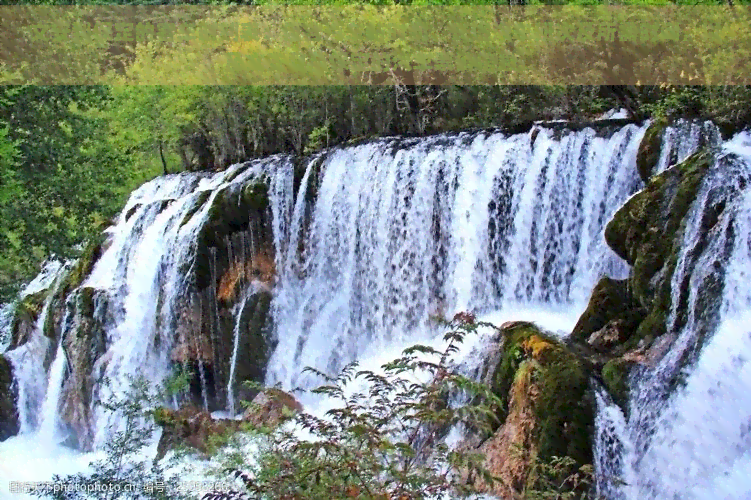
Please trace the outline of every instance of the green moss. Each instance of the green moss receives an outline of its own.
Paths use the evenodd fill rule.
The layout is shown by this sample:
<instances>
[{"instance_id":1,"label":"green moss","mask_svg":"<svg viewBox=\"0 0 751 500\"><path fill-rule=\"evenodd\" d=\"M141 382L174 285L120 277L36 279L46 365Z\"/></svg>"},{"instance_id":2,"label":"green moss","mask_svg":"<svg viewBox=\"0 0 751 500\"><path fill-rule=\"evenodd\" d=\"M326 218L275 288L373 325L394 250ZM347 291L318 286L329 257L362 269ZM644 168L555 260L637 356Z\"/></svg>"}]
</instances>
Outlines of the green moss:
<instances>
[{"instance_id":1,"label":"green moss","mask_svg":"<svg viewBox=\"0 0 751 500\"><path fill-rule=\"evenodd\" d=\"M238 431L237 427L227 427L224 431L210 434L207 436L205 444L205 455L210 457L214 455L222 448L226 446Z\"/></svg>"},{"instance_id":2,"label":"green moss","mask_svg":"<svg viewBox=\"0 0 751 500\"><path fill-rule=\"evenodd\" d=\"M63 297L73 290L79 287L90 273L102 252L102 246L105 240L105 235L102 233L88 242L80 256L66 276L61 289Z\"/></svg>"},{"instance_id":3,"label":"green moss","mask_svg":"<svg viewBox=\"0 0 751 500\"><path fill-rule=\"evenodd\" d=\"M176 422L173 412L163 407L160 407L153 410L152 415L155 423L160 426L175 426Z\"/></svg>"},{"instance_id":4,"label":"green moss","mask_svg":"<svg viewBox=\"0 0 751 500\"><path fill-rule=\"evenodd\" d=\"M593 424L594 412L588 386L589 372L588 366L559 341L544 333L531 323L519 323L504 330L505 339L503 344L501 358L493 378L493 391L504 402L499 417L502 423L508 415L509 392L515 380L531 360L535 368L532 372L533 384L538 392L534 405L537 421L535 438L540 458L545 459L555 456L570 456L581 464L589 463L591 459L591 432Z\"/></svg>"},{"instance_id":5,"label":"green moss","mask_svg":"<svg viewBox=\"0 0 751 500\"><path fill-rule=\"evenodd\" d=\"M645 311L640 322L631 325L623 349L635 348L641 340L651 341L665 332L667 319L671 306L671 282L677 263L687 214L696 197L703 178L712 163L712 155L704 148L681 163L651 178L645 188L629 200L614 216L606 228L605 234L606 240L613 250L632 265L627 287L628 293L635 309L641 308ZM580 321L588 320L593 314L588 310ZM578 339L583 336L577 331Z\"/></svg>"},{"instance_id":6,"label":"green moss","mask_svg":"<svg viewBox=\"0 0 751 500\"><path fill-rule=\"evenodd\" d=\"M605 384L614 401L624 409L628 399L629 390L628 385L628 374L634 362L624 360L620 357L607 362L603 367L601 372L603 381Z\"/></svg>"},{"instance_id":7,"label":"green moss","mask_svg":"<svg viewBox=\"0 0 751 500\"><path fill-rule=\"evenodd\" d=\"M94 293L97 291L93 288L89 287L85 287L80 289L79 294L77 298L77 304L79 313L83 316L88 317L92 317L94 310Z\"/></svg>"},{"instance_id":8,"label":"green moss","mask_svg":"<svg viewBox=\"0 0 751 500\"><path fill-rule=\"evenodd\" d=\"M251 182L242 186L234 185L227 186L216 194L208 213L208 219L201 232L202 246L207 247L221 247L224 236L247 228L249 219L252 215L262 215L269 206L268 187L268 179L264 176L262 179Z\"/></svg>"},{"instance_id":9,"label":"green moss","mask_svg":"<svg viewBox=\"0 0 751 500\"><path fill-rule=\"evenodd\" d=\"M660 119L653 122L646 131L640 144L637 156L637 168L642 180L647 183L658 163L660 156L662 139L664 132L668 124L666 119Z\"/></svg>"},{"instance_id":10,"label":"green moss","mask_svg":"<svg viewBox=\"0 0 751 500\"><path fill-rule=\"evenodd\" d=\"M206 190L200 192L197 197L192 207L187 211L182 220L180 224L180 227L184 226L203 206L210 197L212 191Z\"/></svg>"},{"instance_id":11,"label":"green moss","mask_svg":"<svg viewBox=\"0 0 751 500\"><path fill-rule=\"evenodd\" d=\"M15 309L11 327L12 336L10 348L13 348L25 342L27 337L34 328L37 319L42 309L50 290L46 289L26 296L15 305Z\"/></svg>"},{"instance_id":12,"label":"green moss","mask_svg":"<svg viewBox=\"0 0 751 500\"><path fill-rule=\"evenodd\" d=\"M588 370L582 362L565 349L556 352L556 359L542 364L542 368L539 372L540 395L536 407L536 413L539 420L538 453L540 458L546 459L556 456L568 456L583 464L591 462L591 432L594 420L594 411L588 391Z\"/></svg>"},{"instance_id":13,"label":"green moss","mask_svg":"<svg viewBox=\"0 0 751 500\"><path fill-rule=\"evenodd\" d=\"M526 354L522 345L523 341L530 336L536 334L539 330L531 323L520 323L504 331L505 336L499 363L494 373L492 384L493 392L501 399L502 404L497 415L499 422L504 422L508 414L509 392L513 383L516 374L521 364L526 358Z\"/></svg>"},{"instance_id":14,"label":"green moss","mask_svg":"<svg viewBox=\"0 0 751 500\"><path fill-rule=\"evenodd\" d=\"M46 299L50 291L47 289L25 296L16 306L16 315L22 315L31 319L35 319L41 311L44 305Z\"/></svg>"},{"instance_id":15,"label":"green moss","mask_svg":"<svg viewBox=\"0 0 751 500\"><path fill-rule=\"evenodd\" d=\"M608 277L603 277L594 288L586 310L580 317L571 334L571 339L580 342L586 342L590 335L604 327L611 321L618 319L624 320L625 330L629 330L636 326L643 317L644 313L633 301L629 292L627 280L614 280Z\"/></svg>"},{"instance_id":16,"label":"green moss","mask_svg":"<svg viewBox=\"0 0 751 500\"><path fill-rule=\"evenodd\" d=\"M268 179L264 178L264 179L248 184L243 189L242 198L247 207L251 209L260 211L264 210L269 206L268 183Z\"/></svg>"}]
</instances>

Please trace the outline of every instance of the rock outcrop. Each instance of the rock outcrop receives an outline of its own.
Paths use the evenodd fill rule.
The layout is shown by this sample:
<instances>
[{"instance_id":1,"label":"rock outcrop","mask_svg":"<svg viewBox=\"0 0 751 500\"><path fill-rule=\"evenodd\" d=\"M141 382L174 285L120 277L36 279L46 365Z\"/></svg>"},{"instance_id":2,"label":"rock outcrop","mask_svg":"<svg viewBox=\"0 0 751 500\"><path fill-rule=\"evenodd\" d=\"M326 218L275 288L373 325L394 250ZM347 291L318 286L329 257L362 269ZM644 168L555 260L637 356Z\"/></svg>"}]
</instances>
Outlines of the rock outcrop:
<instances>
[{"instance_id":1,"label":"rock outcrop","mask_svg":"<svg viewBox=\"0 0 751 500\"><path fill-rule=\"evenodd\" d=\"M627 280L602 279L594 289L587 308L579 320L571 335L571 341L585 344L603 356L592 358L602 379L616 402L624 408L628 397L628 373L634 365L652 363L665 352L670 340L665 336L672 302L672 284L682 245L687 216L714 159L710 151L703 149L688 158L683 162L649 178L646 187L620 208L606 228L605 237L609 246L632 267ZM649 130L644 140L653 144L640 153L640 161L653 166L657 160L653 150L660 145L657 138L661 125L657 122ZM718 221L707 221L707 231ZM652 172L645 166L640 164L640 170ZM714 290L715 302L719 296L718 290ZM718 211L723 208L718 202Z\"/></svg>"},{"instance_id":2,"label":"rock outcrop","mask_svg":"<svg viewBox=\"0 0 751 500\"><path fill-rule=\"evenodd\" d=\"M71 322L72 327L63 338L63 346L68 357L69 376L65 379L61 396L61 420L67 428L70 437L67 444L81 450L91 450L94 438L92 402L94 387L101 382L102 369L107 360L104 356L106 349L106 339L105 326L110 319L108 296L105 292L89 288L80 288L71 294L66 303L66 313Z\"/></svg>"},{"instance_id":3,"label":"rock outcrop","mask_svg":"<svg viewBox=\"0 0 751 500\"><path fill-rule=\"evenodd\" d=\"M486 456L485 467L502 481L493 485L481 485L485 491L507 498L514 498L526 489L534 487L537 480L534 464L538 461L546 461L554 457L571 457L578 467L592 462L592 436L594 422L594 400L589 388L590 366L561 342L531 323L513 322L502 326L501 356L492 376L492 389L503 403L498 413L500 426L478 449Z\"/></svg>"},{"instance_id":4,"label":"rock outcrop","mask_svg":"<svg viewBox=\"0 0 751 500\"><path fill-rule=\"evenodd\" d=\"M4 440L19 433L19 425L15 391L13 385L13 367L3 355L0 355L0 441Z\"/></svg>"},{"instance_id":5,"label":"rock outcrop","mask_svg":"<svg viewBox=\"0 0 751 500\"><path fill-rule=\"evenodd\" d=\"M668 124L667 120L662 119L658 119L651 124L644 135L637 153L637 168L640 176L645 183L649 181L658 163L660 156L663 136Z\"/></svg>"}]
</instances>

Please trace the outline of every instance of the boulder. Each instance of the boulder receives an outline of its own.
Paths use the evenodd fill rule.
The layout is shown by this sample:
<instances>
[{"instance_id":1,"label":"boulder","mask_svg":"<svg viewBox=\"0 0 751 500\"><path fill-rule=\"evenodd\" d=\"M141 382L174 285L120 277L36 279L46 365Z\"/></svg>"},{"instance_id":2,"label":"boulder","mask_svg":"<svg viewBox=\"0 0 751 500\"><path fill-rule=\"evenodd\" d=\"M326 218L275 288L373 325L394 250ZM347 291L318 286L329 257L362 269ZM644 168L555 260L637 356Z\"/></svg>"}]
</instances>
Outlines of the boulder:
<instances>
[{"instance_id":1,"label":"boulder","mask_svg":"<svg viewBox=\"0 0 751 500\"><path fill-rule=\"evenodd\" d=\"M621 319L609 321L603 328L591 334L587 341L591 347L600 352L610 352L624 341L627 333L625 321Z\"/></svg>"},{"instance_id":2,"label":"boulder","mask_svg":"<svg viewBox=\"0 0 751 500\"><path fill-rule=\"evenodd\" d=\"M256 427L275 427L291 417L295 414L303 410L302 406L293 395L278 389L266 389L255 397L243 416L243 421L247 422Z\"/></svg>"},{"instance_id":3,"label":"boulder","mask_svg":"<svg viewBox=\"0 0 751 500\"><path fill-rule=\"evenodd\" d=\"M663 284L670 281L675 266L676 254L680 248L683 222L696 196L702 180L712 162L712 157L708 150L702 150L681 163L652 178L645 189L633 196L614 216L605 228L605 237L609 246L632 266L629 281L629 291L642 307L651 309L657 300Z\"/></svg>"},{"instance_id":4,"label":"boulder","mask_svg":"<svg viewBox=\"0 0 751 500\"><path fill-rule=\"evenodd\" d=\"M16 404L16 399L15 390L13 386L13 368L9 361L2 355L0 355L0 442L12 436L16 435L20 429Z\"/></svg>"},{"instance_id":5,"label":"boulder","mask_svg":"<svg viewBox=\"0 0 751 500\"><path fill-rule=\"evenodd\" d=\"M229 437L247 426L273 428L303 409L293 395L277 389L268 389L256 396L241 420L229 419L215 419L207 412L192 406L186 406L176 410L161 408L154 411L153 415L156 424L162 427L162 432L157 449L157 460L163 458L168 451L181 447L195 450L206 456L214 453L217 447L225 443Z\"/></svg>"},{"instance_id":6,"label":"boulder","mask_svg":"<svg viewBox=\"0 0 751 500\"><path fill-rule=\"evenodd\" d=\"M156 424L162 427L162 432L157 448L156 460L159 460L165 456L168 451L181 447L195 450L206 456L214 452L217 444L225 440L227 436L239 431L241 422L237 420L225 419L214 419L209 413L192 406L187 406L177 410L162 408L155 410L153 415Z\"/></svg>"},{"instance_id":7,"label":"boulder","mask_svg":"<svg viewBox=\"0 0 751 500\"><path fill-rule=\"evenodd\" d=\"M647 183L646 187L627 201L616 213L605 228L605 238L611 248L632 266L629 276L626 280L601 279L593 291L587 308L580 318L571 335L571 341L585 344L599 353L600 357L592 362L616 402L625 410L628 397L628 374L635 363L653 364L665 353L670 342L659 342L659 348L650 349L654 342L667 332L667 322L672 302L672 283L683 239L685 220L714 159L709 149L702 149L682 162L657 175L650 175L659 155L660 137L665 124L655 122L645 135L640 152L640 170ZM717 209L708 211L706 227L710 228L715 224L724 205L717 200ZM715 275L701 289L710 290L717 300L721 286ZM711 311L712 301L708 300L704 310ZM698 258L701 252L695 252L694 258Z\"/></svg>"},{"instance_id":8,"label":"boulder","mask_svg":"<svg viewBox=\"0 0 751 500\"><path fill-rule=\"evenodd\" d=\"M23 297L18 303L15 308L13 318L11 325L11 342L8 350L13 349L22 345L28 340L36 327L36 323L39 316L42 311L47 296L50 292L48 288Z\"/></svg>"},{"instance_id":9,"label":"boulder","mask_svg":"<svg viewBox=\"0 0 751 500\"><path fill-rule=\"evenodd\" d=\"M596 332L600 331L612 322L617 321L622 334L631 330L643 319L644 313L633 300L629 293L627 280L615 280L604 276L597 284L593 290L587 308L580 317L571 334L571 339L583 342L588 341Z\"/></svg>"},{"instance_id":10,"label":"boulder","mask_svg":"<svg viewBox=\"0 0 751 500\"><path fill-rule=\"evenodd\" d=\"M577 467L592 463L592 433L594 425L594 399L589 389L590 366L561 342L532 323L514 322L503 325L500 345L501 355L492 377L492 389L502 402L497 414L500 425L478 450L485 454L485 467L495 476L501 478L501 482L493 485L480 484L481 490L511 499L537 482L534 465L537 460L545 462L555 456L572 458Z\"/></svg>"}]
</instances>

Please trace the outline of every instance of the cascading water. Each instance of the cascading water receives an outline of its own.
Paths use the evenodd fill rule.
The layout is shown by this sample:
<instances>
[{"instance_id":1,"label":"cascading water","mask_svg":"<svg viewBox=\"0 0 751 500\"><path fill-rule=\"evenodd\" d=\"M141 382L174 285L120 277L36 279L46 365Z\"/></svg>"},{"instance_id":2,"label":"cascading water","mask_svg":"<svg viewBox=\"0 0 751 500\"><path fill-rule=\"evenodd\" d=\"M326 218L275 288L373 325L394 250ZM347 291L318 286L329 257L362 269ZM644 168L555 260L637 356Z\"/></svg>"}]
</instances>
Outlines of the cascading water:
<instances>
[{"instance_id":1,"label":"cascading water","mask_svg":"<svg viewBox=\"0 0 751 500\"><path fill-rule=\"evenodd\" d=\"M747 481L751 468L751 376L749 358L751 351L751 295L748 288L751 251L751 134L740 134L724 145L714 168L707 176L687 220L681 252L672 284L672 308L668 321L668 334L675 338L669 351L655 366L638 371L630 378L631 394L627 420L618 408L600 394L596 454L600 471L599 491L609 499L678 499L751 498L751 484ZM711 294L720 289L721 300L715 311L711 306ZM708 231L707 220L717 221Z\"/></svg>"},{"instance_id":2,"label":"cascading water","mask_svg":"<svg viewBox=\"0 0 751 500\"><path fill-rule=\"evenodd\" d=\"M716 125L710 121L699 122L690 120L681 119L667 127L663 136L660 153L660 157L655 172L662 172L670 166L680 163L703 146L716 147L721 145L722 141L720 132Z\"/></svg>"},{"instance_id":3,"label":"cascading water","mask_svg":"<svg viewBox=\"0 0 751 500\"><path fill-rule=\"evenodd\" d=\"M264 169L277 164L274 158L265 163L237 165L225 172L211 176L188 174L173 176L147 184L131 196L115 228L111 243L98 262L85 286L109 290L114 303L110 307L121 310L122 314L108 330L108 350L98 362L99 378L110 380L110 385L100 385L98 397L105 400L110 396L125 392L137 370L153 384L163 381L170 367L170 356L174 343L174 327L179 321L177 306L179 300L192 285L190 270L185 264L192 262L197 251L198 234L209 217L209 213L218 194L234 185L241 186L244 182L261 174ZM100 445L118 428L117 415L102 412L97 415L95 447ZM204 406L208 406L203 360L199 359ZM210 264L213 274L217 262L212 258ZM216 322L212 319L212 330Z\"/></svg>"},{"instance_id":4,"label":"cascading water","mask_svg":"<svg viewBox=\"0 0 751 500\"><path fill-rule=\"evenodd\" d=\"M631 125L603 138L590 129L575 133L536 128L529 133L508 137L501 134L463 134L410 141L385 140L351 149L340 150L309 163L300 191L305 194L313 183L317 192L314 208L298 202L290 221L290 250L280 271L273 305L278 344L267 369L267 383L289 388L314 383L301 377L300 368L308 365L332 373L356 357L408 340L419 340L437 334L428 326L429 315L467 309L483 313L502 309L583 310L591 287L602 273L623 274L626 266L603 244L602 231L609 216L641 184L635 172L635 154L645 128ZM294 253L298 241L304 238L305 251Z\"/></svg>"},{"instance_id":5,"label":"cascading water","mask_svg":"<svg viewBox=\"0 0 751 500\"><path fill-rule=\"evenodd\" d=\"M67 270L65 266L58 262L53 261L46 264L40 276L29 284L21 294L21 299L46 289L51 290L44 302L43 306L28 340L22 345L4 354L14 367L15 386L17 393L17 404L20 429L22 433L31 432L38 428L41 422L38 410L46 399L45 394L49 392L49 386L55 391L54 385L58 380L52 380L54 374L51 374L49 384L45 367L45 363L50 345L50 339L44 334L55 292L62 278Z\"/></svg>"},{"instance_id":6,"label":"cascading water","mask_svg":"<svg viewBox=\"0 0 751 500\"><path fill-rule=\"evenodd\" d=\"M41 421L39 429L39 437L41 442L46 443L54 443L57 435L58 419L58 409L63 378L66 366L66 355L63 346L62 340L60 340L54 359L49 371L49 378L47 390L44 400L41 406Z\"/></svg>"},{"instance_id":7,"label":"cascading water","mask_svg":"<svg viewBox=\"0 0 751 500\"><path fill-rule=\"evenodd\" d=\"M138 372L160 383L175 363L174 350L209 351L225 365L194 357L201 378L200 399L203 406L220 405L235 414L238 395L238 356L247 337L239 318L264 287L243 272L238 297L231 311L232 337L221 347L217 332L224 318L217 304L221 300L213 286L197 290L192 278L203 272L208 283L223 283L217 260L228 260L225 275L235 262L248 262L259 249L253 222L237 220L237 231L247 231L250 243L237 244L219 235L228 255L213 255L217 248L200 239L224 193L263 175L267 181L276 282L271 305L273 348L265 371L266 383L288 389L317 383L301 373L306 365L332 374L357 357L385 361L408 343L434 340L438 332L429 324L430 315L469 310L494 321L532 319L555 331L570 331L600 276L625 277L629 268L606 247L602 234L608 219L642 184L636 171L636 152L647 126L629 125L614 131L567 131L536 125L528 134L466 133L418 139L385 139L355 147L327 151L307 160L302 171L286 156L234 166L218 174L179 174L156 179L136 190L108 233L108 243L79 291L92 289L102 307L103 348L93 365L92 403L123 392ZM81 325L72 320L65 323L50 370L50 390L25 388L23 433L34 433L37 425L28 416L44 405L44 439L58 439L56 417L47 417L70 392L65 342ZM601 432L619 451L608 463L621 475L650 477L644 470L653 458L633 459L638 454L649 457L663 453L627 436L630 424L605 397L599 397ZM663 139L663 168L700 147L691 124L679 124ZM31 340L21 347L32 360L15 373L19 380L47 380L42 359L51 349L42 334L37 353ZM100 447L120 426L117 416L97 411L92 420L92 447ZM727 305L719 332L734 328L743 314ZM198 320L192 319L182 308L187 303L196 304ZM185 346L176 345L176 330L187 329ZM733 262L742 262L739 238L735 238ZM697 371L713 343L722 336L717 332L697 365ZM209 331L210 346L204 346L198 333ZM629 492L613 487L612 498ZM733 223L737 235L743 223Z\"/></svg>"}]
</instances>

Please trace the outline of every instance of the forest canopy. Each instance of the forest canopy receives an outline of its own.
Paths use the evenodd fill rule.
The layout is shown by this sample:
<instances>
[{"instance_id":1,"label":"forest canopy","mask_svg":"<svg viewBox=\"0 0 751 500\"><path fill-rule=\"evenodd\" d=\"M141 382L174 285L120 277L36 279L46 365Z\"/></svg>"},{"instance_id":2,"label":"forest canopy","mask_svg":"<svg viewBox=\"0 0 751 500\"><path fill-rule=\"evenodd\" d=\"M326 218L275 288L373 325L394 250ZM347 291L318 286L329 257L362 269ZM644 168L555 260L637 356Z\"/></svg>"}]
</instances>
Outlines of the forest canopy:
<instances>
[{"instance_id":1,"label":"forest canopy","mask_svg":"<svg viewBox=\"0 0 751 500\"><path fill-rule=\"evenodd\" d=\"M711 118L728 134L751 124L751 89L735 84L750 76L751 21L747 2L607 2L611 4L639 4L617 9L594 6L602 3L584 0L567 9L548 6L565 2L522 2L542 10L511 9L520 2L253 2L253 9L239 2L199 2L190 8L166 2L123 2L118 6L96 2L1 2L0 26L0 300L8 300L20 284L34 275L45 257L75 257L82 243L108 225L131 191L146 180L165 173L225 168L232 163L276 153L308 154L319 149L385 135L421 135L477 128L525 129L535 120L590 120L612 108L625 108L633 121L657 117ZM663 21L650 31L629 31L614 19L638 25L650 19ZM673 22L680 22L680 30L646 36ZM176 28L167 37L156 28L171 23ZM578 79L598 85L573 85Z\"/></svg>"}]
</instances>

